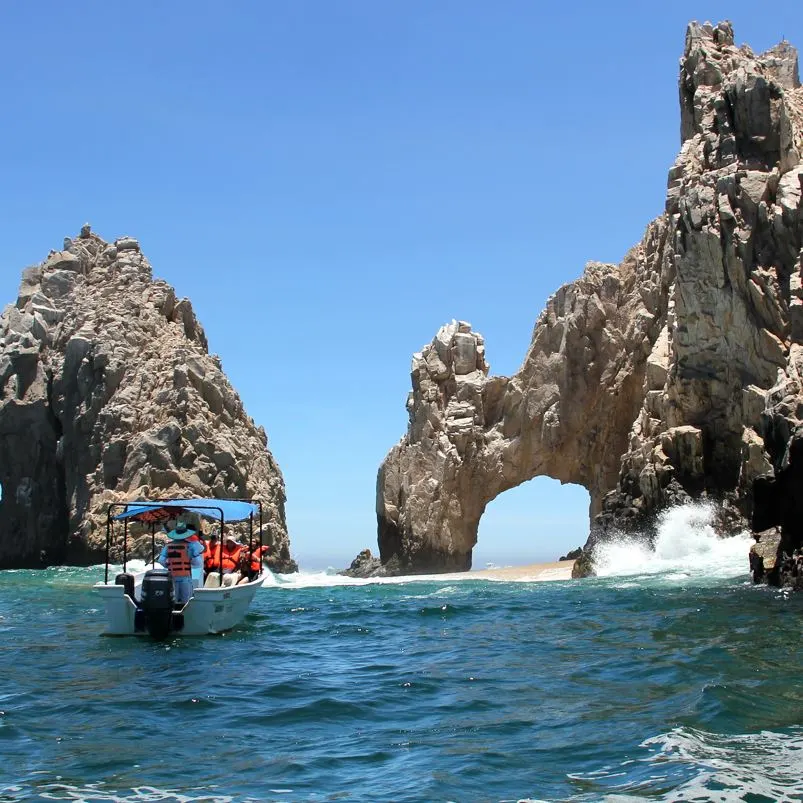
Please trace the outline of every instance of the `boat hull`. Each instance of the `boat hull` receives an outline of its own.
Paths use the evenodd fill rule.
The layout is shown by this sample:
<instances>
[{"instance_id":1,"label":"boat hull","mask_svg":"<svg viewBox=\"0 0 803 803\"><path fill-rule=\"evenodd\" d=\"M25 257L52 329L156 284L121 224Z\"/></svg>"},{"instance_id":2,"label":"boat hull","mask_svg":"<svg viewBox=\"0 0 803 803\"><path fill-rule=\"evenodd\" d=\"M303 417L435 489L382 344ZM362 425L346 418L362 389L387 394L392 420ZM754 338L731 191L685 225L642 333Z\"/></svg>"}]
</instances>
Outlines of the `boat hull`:
<instances>
[{"instance_id":1,"label":"boat hull","mask_svg":"<svg viewBox=\"0 0 803 803\"><path fill-rule=\"evenodd\" d=\"M234 627L244 619L256 592L263 584L266 577L264 573L256 579L246 584L219 588L196 588L192 597L179 612L183 615L183 627L179 630L171 632L171 635L199 636L224 632ZM104 602L106 615L106 635L149 635L145 629L137 629L136 607L122 585L100 582L93 587ZM135 588L139 590L142 574L135 577Z\"/></svg>"}]
</instances>

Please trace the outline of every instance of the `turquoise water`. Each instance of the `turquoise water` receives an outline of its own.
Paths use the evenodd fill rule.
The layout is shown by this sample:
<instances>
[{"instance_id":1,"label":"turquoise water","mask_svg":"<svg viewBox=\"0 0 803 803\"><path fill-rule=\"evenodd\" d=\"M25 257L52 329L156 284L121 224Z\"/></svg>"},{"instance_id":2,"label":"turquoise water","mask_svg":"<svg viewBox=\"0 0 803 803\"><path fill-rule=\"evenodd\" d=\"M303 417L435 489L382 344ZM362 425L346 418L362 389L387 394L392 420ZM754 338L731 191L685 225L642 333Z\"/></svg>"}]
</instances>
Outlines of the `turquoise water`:
<instances>
[{"instance_id":1,"label":"turquoise water","mask_svg":"<svg viewBox=\"0 0 803 803\"><path fill-rule=\"evenodd\" d=\"M729 800L762 801L803 800L803 691L800 644L803 597L752 586L732 557L706 554L693 571L683 551L662 563L606 568L607 577L579 582L520 583L446 579L347 585L321 575L281 579L260 591L244 624L230 635L163 642L101 636L103 617L91 587L103 568L0 572L0 800L175 801L268 800L272 801Z\"/></svg>"}]
</instances>

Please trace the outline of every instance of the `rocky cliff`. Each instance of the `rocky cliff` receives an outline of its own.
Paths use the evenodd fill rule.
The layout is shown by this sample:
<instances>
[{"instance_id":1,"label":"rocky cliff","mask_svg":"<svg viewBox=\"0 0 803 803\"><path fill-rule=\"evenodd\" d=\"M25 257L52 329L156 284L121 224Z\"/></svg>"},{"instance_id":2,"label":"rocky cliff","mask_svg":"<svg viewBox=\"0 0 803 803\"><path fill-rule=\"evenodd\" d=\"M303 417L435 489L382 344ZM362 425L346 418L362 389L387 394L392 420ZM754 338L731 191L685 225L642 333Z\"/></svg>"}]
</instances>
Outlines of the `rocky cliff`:
<instances>
[{"instance_id":1,"label":"rocky cliff","mask_svg":"<svg viewBox=\"0 0 803 803\"><path fill-rule=\"evenodd\" d=\"M536 323L524 366L512 377L489 376L483 338L462 321L449 324L413 360L408 433L390 452L379 470L377 493L378 539L383 563L394 556L410 571L468 569L482 511L495 496L540 474L586 487L592 501L590 547L613 531L648 530L655 513L670 504L705 497L720 500L725 531L742 525L752 516L757 527L780 526L787 552L803 542L803 455L803 348L802 207L803 99L796 51L786 41L758 57L747 47L735 47L731 25L690 24L680 65L681 150L669 174L665 212L648 226L642 241L617 265L589 263L582 277L551 296Z\"/></svg>"},{"instance_id":2,"label":"rocky cliff","mask_svg":"<svg viewBox=\"0 0 803 803\"><path fill-rule=\"evenodd\" d=\"M63 250L52 252L42 264L24 270L18 297L0 316L0 534L0 568L93 562L103 558L107 503L140 497L207 496L262 499L264 507L265 541L272 545L272 567L284 571L293 570L284 512L285 492L282 475L268 448L264 429L255 425L221 369L220 359L208 353L206 337L188 299L178 299L168 283L154 278L137 241L127 236L107 244L85 226L77 238L65 240Z\"/></svg>"}]
</instances>

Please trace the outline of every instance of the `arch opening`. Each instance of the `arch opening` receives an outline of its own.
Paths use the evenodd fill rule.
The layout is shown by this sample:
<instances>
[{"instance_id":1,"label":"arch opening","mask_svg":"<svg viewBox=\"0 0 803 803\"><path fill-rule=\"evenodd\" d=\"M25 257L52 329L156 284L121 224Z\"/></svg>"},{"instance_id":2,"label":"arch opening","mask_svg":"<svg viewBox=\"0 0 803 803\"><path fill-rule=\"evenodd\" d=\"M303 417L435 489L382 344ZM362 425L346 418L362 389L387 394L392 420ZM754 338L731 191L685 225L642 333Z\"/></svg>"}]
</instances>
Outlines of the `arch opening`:
<instances>
[{"instance_id":1,"label":"arch opening","mask_svg":"<svg viewBox=\"0 0 803 803\"><path fill-rule=\"evenodd\" d=\"M588 538L590 497L588 491L580 485L564 484L547 476L538 476L502 493L488 504L480 520L476 543L472 555L472 569L554 562L572 550L583 545Z\"/></svg>"}]
</instances>

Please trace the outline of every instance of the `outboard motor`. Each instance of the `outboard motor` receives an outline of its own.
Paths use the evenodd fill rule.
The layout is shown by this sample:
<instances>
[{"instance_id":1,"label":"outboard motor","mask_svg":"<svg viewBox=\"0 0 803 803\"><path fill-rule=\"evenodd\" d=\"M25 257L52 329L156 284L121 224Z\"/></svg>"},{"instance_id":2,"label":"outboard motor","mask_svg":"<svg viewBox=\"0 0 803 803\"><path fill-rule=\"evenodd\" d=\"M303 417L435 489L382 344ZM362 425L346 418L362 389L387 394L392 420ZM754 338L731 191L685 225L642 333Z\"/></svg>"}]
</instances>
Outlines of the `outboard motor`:
<instances>
[{"instance_id":1,"label":"outboard motor","mask_svg":"<svg viewBox=\"0 0 803 803\"><path fill-rule=\"evenodd\" d=\"M140 606L143 612L144 624L147 631L155 640L164 640L171 631L173 615L173 588L172 575L167 569L155 568L146 572L142 581Z\"/></svg>"}]
</instances>

